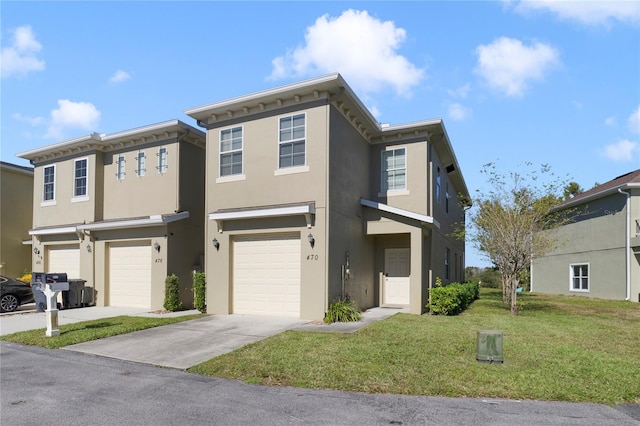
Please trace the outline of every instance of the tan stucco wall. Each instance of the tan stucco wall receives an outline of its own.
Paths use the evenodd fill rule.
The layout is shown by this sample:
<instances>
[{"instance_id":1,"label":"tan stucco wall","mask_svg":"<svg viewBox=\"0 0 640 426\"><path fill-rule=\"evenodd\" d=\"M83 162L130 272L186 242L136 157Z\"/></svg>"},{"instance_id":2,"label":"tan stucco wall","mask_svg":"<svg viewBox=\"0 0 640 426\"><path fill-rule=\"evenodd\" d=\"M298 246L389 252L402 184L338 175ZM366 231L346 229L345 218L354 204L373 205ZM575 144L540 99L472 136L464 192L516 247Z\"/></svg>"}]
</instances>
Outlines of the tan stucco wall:
<instances>
[{"instance_id":1,"label":"tan stucco wall","mask_svg":"<svg viewBox=\"0 0 640 426\"><path fill-rule=\"evenodd\" d=\"M13 170L2 166L0 172L0 274L14 278L22 275L24 270L30 270L31 258L31 246L23 245L22 241L30 239L28 232L31 227L33 203L33 175L26 172Z\"/></svg>"}]
</instances>

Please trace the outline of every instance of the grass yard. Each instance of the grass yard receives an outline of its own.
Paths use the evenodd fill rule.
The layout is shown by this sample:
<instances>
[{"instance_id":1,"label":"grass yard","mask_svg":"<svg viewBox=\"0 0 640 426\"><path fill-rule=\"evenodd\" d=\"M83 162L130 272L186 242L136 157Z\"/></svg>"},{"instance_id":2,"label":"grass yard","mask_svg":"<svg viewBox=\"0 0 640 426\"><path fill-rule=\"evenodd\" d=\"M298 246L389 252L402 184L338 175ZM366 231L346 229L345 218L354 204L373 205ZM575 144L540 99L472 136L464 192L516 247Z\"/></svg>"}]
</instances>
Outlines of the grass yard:
<instances>
[{"instance_id":1,"label":"grass yard","mask_svg":"<svg viewBox=\"0 0 640 426\"><path fill-rule=\"evenodd\" d=\"M640 403L640 303L597 300L577 297L525 294L518 296L524 307L519 316L511 316L508 307L501 303L499 290L482 289L481 296L465 313L454 317L400 314L372 324L353 334L303 332L289 331L195 366L189 370L200 374L241 380L252 383L379 393L573 401L585 401L610 404ZM504 364L486 364L475 361L477 330L496 329L503 331Z\"/></svg>"},{"instance_id":2,"label":"grass yard","mask_svg":"<svg viewBox=\"0 0 640 426\"><path fill-rule=\"evenodd\" d=\"M123 316L114 317L63 325L59 325L60 335L48 338L45 334L45 328L14 333L4 336L0 336L0 340L3 340L26 345L30 345L53 349L75 344L160 326L198 318L203 315L197 315L161 318L157 317L145 317Z\"/></svg>"}]
</instances>

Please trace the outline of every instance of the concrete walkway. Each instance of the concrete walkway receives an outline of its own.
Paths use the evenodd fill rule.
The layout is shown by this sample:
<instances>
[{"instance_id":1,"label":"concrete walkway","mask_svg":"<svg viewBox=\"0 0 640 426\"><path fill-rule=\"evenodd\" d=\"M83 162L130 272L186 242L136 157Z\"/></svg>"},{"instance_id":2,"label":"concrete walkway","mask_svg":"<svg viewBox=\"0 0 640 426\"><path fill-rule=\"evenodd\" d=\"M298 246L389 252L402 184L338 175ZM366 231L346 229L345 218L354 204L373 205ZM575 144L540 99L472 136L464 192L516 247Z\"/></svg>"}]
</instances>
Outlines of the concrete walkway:
<instances>
[{"instance_id":1,"label":"concrete walkway","mask_svg":"<svg viewBox=\"0 0 640 426\"><path fill-rule=\"evenodd\" d=\"M240 315L211 315L201 318L64 347L65 350L154 365L179 369L185 369L215 357L282 332L286 330L351 333L364 327L369 324L407 310L390 308L373 308L363 313L361 322L326 324L292 318L268 316ZM197 314L198 310L172 313L154 313L144 309L104 307L90 307L59 311L59 325L122 315L139 316L169 316ZM23 313L0 317L0 334L5 335L15 332L46 327L46 313L24 312Z\"/></svg>"}]
</instances>

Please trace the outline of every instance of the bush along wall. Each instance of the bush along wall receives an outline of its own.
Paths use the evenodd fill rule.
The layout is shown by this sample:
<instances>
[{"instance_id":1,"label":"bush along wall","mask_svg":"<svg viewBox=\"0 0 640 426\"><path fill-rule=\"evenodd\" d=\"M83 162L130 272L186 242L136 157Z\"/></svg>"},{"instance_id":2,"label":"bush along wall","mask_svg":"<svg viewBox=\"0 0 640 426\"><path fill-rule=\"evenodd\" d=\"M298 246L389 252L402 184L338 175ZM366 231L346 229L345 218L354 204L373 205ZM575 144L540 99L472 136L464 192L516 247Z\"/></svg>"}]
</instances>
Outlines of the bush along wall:
<instances>
[{"instance_id":1,"label":"bush along wall","mask_svg":"<svg viewBox=\"0 0 640 426\"><path fill-rule=\"evenodd\" d=\"M179 278L174 273L166 277L165 284L165 293L164 308L169 311L178 311L182 309L182 303L179 297L179 286L180 282Z\"/></svg>"},{"instance_id":2,"label":"bush along wall","mask_svg":"<svg viewBox=\"0 0 640 426\"><path fill-rule=\"evenodd\" d=\"M194 273L193 278L193 284L192 288L194 293L194 307L202 313L206 313L207 308L206 307L206 280L205 273L199 272L201 273Z\"/></svg>"},{"instance_id":3,"label":"bush along wall","mask_svg":"<svg viewBox=\"0 0 640 426\"><path fill-rule=\"evenodd\" d=\"M475 300L479 298L479 285L476 283L452 283L442 287L435 287L430 290L430 299L427 307L432 314L439 315L456 315L462 312Z\"/></svg>"}]
</instances>

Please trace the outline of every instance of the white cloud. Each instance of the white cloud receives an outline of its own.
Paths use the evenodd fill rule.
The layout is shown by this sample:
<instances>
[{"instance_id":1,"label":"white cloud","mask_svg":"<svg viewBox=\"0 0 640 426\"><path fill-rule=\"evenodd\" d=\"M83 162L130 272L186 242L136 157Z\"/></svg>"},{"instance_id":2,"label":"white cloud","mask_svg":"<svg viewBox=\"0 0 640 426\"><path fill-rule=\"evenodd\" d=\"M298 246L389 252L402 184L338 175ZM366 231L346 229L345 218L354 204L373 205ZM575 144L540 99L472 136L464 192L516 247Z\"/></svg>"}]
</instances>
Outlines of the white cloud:
<instances>
[{"instance_id":1,"label":"white cloud","mask_svg":"<svg viewBox=\"0 0 640 426\"><path fill-rule=\"evenodd\" d=\"M606 126L613 127L616 125L617 120L615 116L609 116L611 117L607 117L604 122Z\"/></svg>"},{"instance_id":2,"label":"white cloud","mask_svg":"<svg viewBox=\"0 0 640 426\"><path fill-rule=\"evenodd\" d=\"M45 67L45 61L37 59L36 55L42 48L41 44L37 41L30 26L21 26L12 32L12 37L10 46L2 48L0 52L0 69L2 78L7 78L14 75L25 75L32 71L42 71Z\"/></svg>"},{"instance_id":3,"label":"white cloud","mask_svg":"<svg viewBox=\"0 0 640 426\"><path fill-rule=\"evenodd\" d=\"M560 64L559 53L556 49L549 45L541 43L535 43L530 46L526 46L520 40L502 37L487 45L480 45L475 49L478 56L478 61L475 71L486 81L488 85L510 96L522 96L528 87L529 83L534 80L542 80L551 69Z\"/></svg>"},{"instance_id":4,"label":"white cloud","mask_svg":"<svg viewBox=\"0 0 640 426\"><path fill-rule=\"evenodd\" d=\"M32 126L36 126L44 123L44 118L42 117L35 117L23 116L23 115L19 113L15 113L11 115L13 119L18 121L27 123L31 125Z\"/></svg>"},{"instance_id":5,"label":"white cloud","mask_svg":"<svg viewBox=\"0 0 640 426\"><path fill-rule=\"evenodd\" d=\"M608 145L604 147L604 156L609 159L615 161L630 161L633 159L634 153L640 151L640 146L635 142L627 140L622 140L617 143Z\"/></svg>"},{"instance_id":6,"label":"white cloud","mask_svg":"<svg viewBox=\"0 0 640 426\"><path fill-rule=\"evenodd\" d=\"M45 137L50 138L61 138L65 130L70 129L94 130L97 126L99 122L101 114L93 104L82 102L74 102L64 99L58 101L58 108L51 111L51 119L47 133Z\"/></svg>"},{"instance_id":7,"label":"white cloud","mask_svg":"<svg viewBox=\"0 0 640 426\"><path fill-rule=\"evenodd\" d=\"M368 93L377 91L388 85L393 87L399 94L410 95L412 87L418 84L424 77L424 70L418 68L396 52L406 39L406 31L398 27L391 21L382 21L370 16L367 11L350 10L345 11L337 18L326 14L318 18L315 23L307 28L305 36L305 45L288 51L286 55L277 57L272 61L273 67L270 79L278 79L339 72L358 90Z\"/></svg>"},{"instance_id":8,"label":"white cloud","mask_svg":"<svg viewBox=\"0 0 640 426\"><path fill-rule=\"evenodd\" d=\"M576 21L586 25L608 25L613 21L619 21L625 23L636 24L640 23L640 2L634 0L620 1L601 1L567 0L562 1L554 0L524 0L516 3L515 10L520 13L526 14L535 11L549 12L556 15L561 19Z\"/></svg>"},{"instance_id":9,"label":"white cloud","mask_svg":"<svg viewBox=\"0 0 640 426\"><path fill-rule=\"evenodd\" d=\"M628 124L630 131L636 134L640 134L640 104L637 109L628 117Z\"/></svg>"},{"instance_id":10,"label":"white cloud","mask_svg":"<svg viewBox=\"0 0 640 426\"><path fill-rule=\"evenodd\" d=\"M458 103L454 103L449 106L448 111L448 116L454 120L461 121L466 119L471 116L472 110Z\"/></svg>"},{"instance_id":11,"label":"white cloud","mask_svg":"<svg viewBox=\"0 0 640 426\"><path fill-rule=\"evenodd\" d=\"M463 99L467 97L470 90L470 84L468 83L465 85L452 90L448 90L449 95L454 98L459 98Z\"/></svg>"},{"instance_id":12,"label":"white cloud","mask_svg":"<svg viewBox=\"0 0 640 426\"><path fill-rule=\"evenodd\" d=\"M109 82L114 83L118 83L131 79L131 75L125 71L121 70L117 70L114 74L114 75L110 77Z\"/></svg>"}]
</instances>

